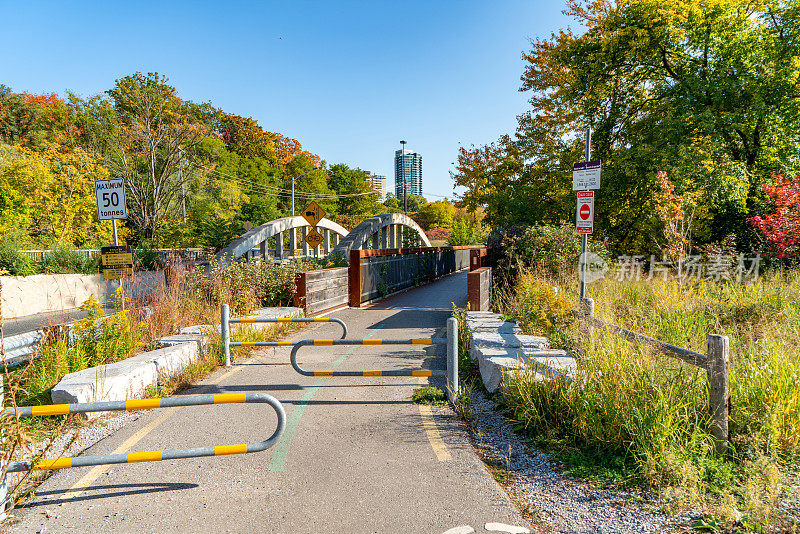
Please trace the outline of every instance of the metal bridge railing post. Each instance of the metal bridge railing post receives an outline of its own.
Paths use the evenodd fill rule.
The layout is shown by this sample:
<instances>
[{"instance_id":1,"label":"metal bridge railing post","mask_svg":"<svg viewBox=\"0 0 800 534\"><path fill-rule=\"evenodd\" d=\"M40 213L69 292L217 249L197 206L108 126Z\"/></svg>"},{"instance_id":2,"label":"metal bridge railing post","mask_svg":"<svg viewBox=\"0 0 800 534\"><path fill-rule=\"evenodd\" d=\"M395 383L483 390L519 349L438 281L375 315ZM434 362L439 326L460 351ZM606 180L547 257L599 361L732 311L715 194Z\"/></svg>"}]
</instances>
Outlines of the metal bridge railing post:
<instances>
[{"instance_id":1,"label":"metal bridge railing post","mask_svg":"<svg viewBox=\"0 0 800 534\"><path fill-rule=\"evenodd\" d=\"M229 311L229 304L221 304L221 334L225 363L225 367L231 367L230 350L230 334Z\"/></svg>"},{"instance_id":2,"label":"metal bridge railing post","mask_svg":"<svg viewBox=\"0 0 800 534\"><path fill-rule=\"evenodd\" d=\"M459 393L458 360L458 323L456 318L451 317L447 321L447 378L447 384L448 392L451 402L454 402Z\"/></svg>"}]
</instances>

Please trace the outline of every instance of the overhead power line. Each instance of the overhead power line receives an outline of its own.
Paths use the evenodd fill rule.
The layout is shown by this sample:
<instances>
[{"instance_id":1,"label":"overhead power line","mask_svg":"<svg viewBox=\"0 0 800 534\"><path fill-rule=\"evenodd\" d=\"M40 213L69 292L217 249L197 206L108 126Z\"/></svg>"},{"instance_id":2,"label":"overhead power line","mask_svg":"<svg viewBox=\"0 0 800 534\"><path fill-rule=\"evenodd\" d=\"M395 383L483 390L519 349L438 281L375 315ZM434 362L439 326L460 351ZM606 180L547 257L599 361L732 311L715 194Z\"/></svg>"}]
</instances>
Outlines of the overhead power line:
<instances>
[{"instance_id":1,"label":"overhead power line","mask_svg":"<svg viewBox=\"0 0 800 534\"><path fill-rule=\"evenodd\" d=\"M193 166L204 171L212 174L219 178L236 184L247 192L261 194L268 194L282 196L291 196L291 190L247 180L238 176L230 175L214 169L210 169L195 162L190 162ZM294 195L306 198L330 199L349 198L377 194L376 191L348 194L334 194L318 193L303 191L296 191Z\"/></svg>"}]
</instances>

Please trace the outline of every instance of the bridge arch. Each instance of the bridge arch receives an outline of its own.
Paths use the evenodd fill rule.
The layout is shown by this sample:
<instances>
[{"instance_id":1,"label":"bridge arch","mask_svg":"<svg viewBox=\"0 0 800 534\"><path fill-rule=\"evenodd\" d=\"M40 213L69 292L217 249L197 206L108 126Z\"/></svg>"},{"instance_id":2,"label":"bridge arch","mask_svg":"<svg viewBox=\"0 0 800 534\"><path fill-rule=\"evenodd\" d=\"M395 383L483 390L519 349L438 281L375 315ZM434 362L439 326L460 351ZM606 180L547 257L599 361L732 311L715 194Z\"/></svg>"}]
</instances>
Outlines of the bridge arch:
<instances>
[{"instance_id":1,"label":"bridge arch","mask_svg":"<svg viewBox=\"0 0 800 534\"><path fill-rule=\"evenodd\" d=\"M349 260L351 250L355 250L367 248L379 249L384 248L402 248L402 228L409 228L415 231L422 246L430 247L431 245L424 231L411 218L399 213L377 215L363 221L355 228L333 249L333 253L339 253Z\"/></svg>"},{"instance_id":2,"label":"bridge arch","mask_svg":"<svg viewBox=\"0 0 800 534\"><path fill-rule=\"evenodd\" d=\"M310 224L301 216L293 216L274 220L252 229L235 240L215 255L215 259L219 264L227 265L251 252L255 247L260 245L262 257L267 257L268 238L276 236L276 257L280 259L284 253L282 236L283 232L289 232L289 247L291 251L297 248L296 228L306 228L303 232L304 238ZM348 232L344 227L326 218L322 218L317 225L318 230L323 234L324 239L322 247L325 254L329 252L332 245L336 245L342 237L346 236ZM308 245L303 238L302 243L304 254L308 254Z\"/></svg>"}]
</instances>

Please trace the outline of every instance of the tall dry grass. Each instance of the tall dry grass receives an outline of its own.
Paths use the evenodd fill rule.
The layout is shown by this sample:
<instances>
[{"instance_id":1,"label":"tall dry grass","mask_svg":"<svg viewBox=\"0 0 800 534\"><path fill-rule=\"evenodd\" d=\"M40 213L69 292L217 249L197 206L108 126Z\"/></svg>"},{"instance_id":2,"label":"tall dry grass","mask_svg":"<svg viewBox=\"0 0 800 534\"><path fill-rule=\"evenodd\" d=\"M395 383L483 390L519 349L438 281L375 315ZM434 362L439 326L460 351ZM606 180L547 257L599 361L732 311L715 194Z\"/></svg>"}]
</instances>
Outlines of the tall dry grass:
<instances>
[{"instance_id":1,"label":"tall dry grass","mask_svg":"<svg viewBox=\"0 0 800 534\"><path fill-rule=\"evenodd\" d=\"M595 299L596 315L603 320L704 354L707 334L715 333L730 336L731 450L725 457L715 455L709 431L707 372L597 329L590 341L570 313L577 303L576 286L560 282L558 296L553 290L554 280L540 280L530 273L524 273L515 287L499 294L497 310L519 319L525 333L547 335L555 345L579 351L579 369L570 380L539 381L530 370L508 381L502 393L502 402L515 422L537 442L572 443L599 453L621 457L634 466L638 480L659 490L674 504L700 503L725 524L759 530L789 524L777 505L786 489L777 473L797 470L800 457L800 308L800 275L768 279L749 284L699 282L690 285L669 281L601 281L589 286L587 295Z\"/></svg>"}]
</instances>

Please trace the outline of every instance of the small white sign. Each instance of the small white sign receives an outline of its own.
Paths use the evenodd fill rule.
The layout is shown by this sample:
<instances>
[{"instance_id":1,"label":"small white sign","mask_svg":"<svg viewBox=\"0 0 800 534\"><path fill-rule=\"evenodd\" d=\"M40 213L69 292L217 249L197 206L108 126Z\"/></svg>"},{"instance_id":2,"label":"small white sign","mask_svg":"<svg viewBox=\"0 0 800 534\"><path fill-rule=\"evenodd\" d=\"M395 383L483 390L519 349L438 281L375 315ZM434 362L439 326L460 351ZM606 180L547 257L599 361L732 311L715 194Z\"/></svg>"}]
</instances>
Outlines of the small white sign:
<instances>
[{"instance_id":1,"label":"small white sign","mask_svg":"<svg viewBox=\"0 0 800 534\"><path fill-rule=\"evenodd\" d=\"M578 191L577 197L576 232L583 234L593 234L594 197L594 191Z\"/></svg>"},{"instance_id":2,"label":"small white sign","mask_svg":"<svg viewBox=\"0 0 800 534\"><path fill-rule=\"evenodd\" d=\"M601 175L601 160L593 160L595 161L583 162L574 164L573 169L573 190L576 191L600 189Z\"/></svg>"},{"instance_id":3,"label":"small white sign","mask_svg":"<svg viewBox=\"0 0 800 534\"><path fill-rule=\"evenodd\" d=\"M97 206L98 220L127 219L127 214L124 182L122 179L95 180L95 187Z\"/></svg>"}]
</instances>

